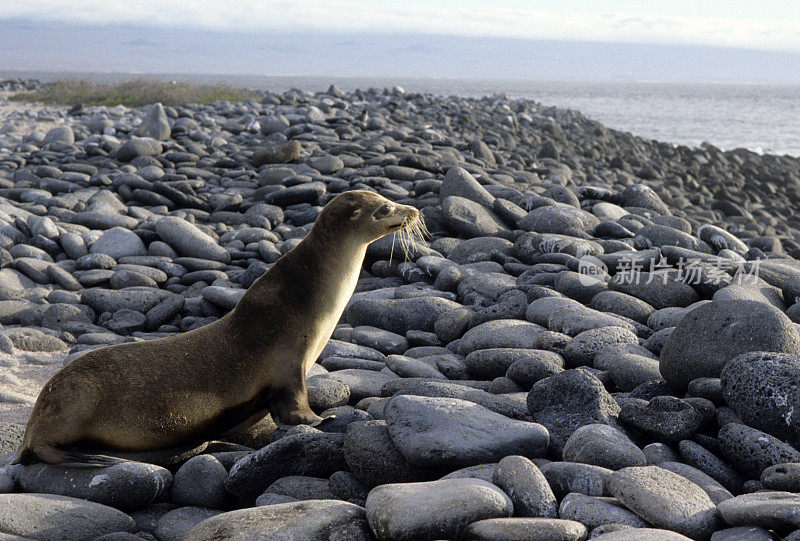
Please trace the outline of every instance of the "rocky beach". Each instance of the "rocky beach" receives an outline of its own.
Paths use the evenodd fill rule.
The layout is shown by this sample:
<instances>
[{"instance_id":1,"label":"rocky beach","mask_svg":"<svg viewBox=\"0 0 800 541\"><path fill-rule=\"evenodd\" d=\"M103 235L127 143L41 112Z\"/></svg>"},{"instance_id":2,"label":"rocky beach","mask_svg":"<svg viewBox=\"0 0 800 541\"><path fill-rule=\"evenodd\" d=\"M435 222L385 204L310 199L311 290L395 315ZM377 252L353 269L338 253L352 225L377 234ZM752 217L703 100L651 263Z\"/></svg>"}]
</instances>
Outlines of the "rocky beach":
<instances>
[{"instance_id":1,"label":"rocky beach","mask_svg":"<svg viewBox=\"0 0 800 541\"><path fill-rule=\"evenodd\" d=\"M54 106L8 101L11 93L37 88L37 81L0 81L0 540L413 540L424 539L609 541L712 540L800 540L800 222L800 159L706 146L692 148L644 139L605 127L579 113L502 95L472 98L406 92L402 89L260 92L257 100L176 106ZM370 245L355 294L308 378L309 401L316 414L336 417L319 425L279 429L268 417L248 431L153 463L129 462L99 469L12 464L36 396L52 374L82 354L97 347L174 335L211 323L233 309L248 287L307 234L323 206L339 193L362 188L420 210L431 236L423 240L388 236Z\"/></svg>"}]
</instances>

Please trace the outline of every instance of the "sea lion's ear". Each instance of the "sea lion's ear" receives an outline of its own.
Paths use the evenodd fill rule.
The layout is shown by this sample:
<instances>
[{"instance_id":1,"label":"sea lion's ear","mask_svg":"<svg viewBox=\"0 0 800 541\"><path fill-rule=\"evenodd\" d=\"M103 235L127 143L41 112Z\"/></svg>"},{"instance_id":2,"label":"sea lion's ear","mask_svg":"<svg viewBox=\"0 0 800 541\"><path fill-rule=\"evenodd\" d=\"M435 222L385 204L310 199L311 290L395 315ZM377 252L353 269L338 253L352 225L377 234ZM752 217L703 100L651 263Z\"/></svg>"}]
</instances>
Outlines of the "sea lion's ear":
<instances>
[{"instance_id":1,"label":"sea lion's ear","mask_svg":"<svg viewBox=\"0 0 800 541\"><path fill-rule=\"evenodd\" d=\"M359 207L355 207L351 209L350 208L350 213L349 217L351 220L359 217L362 211L363 210Z\"/></svg>"}]
</instances>

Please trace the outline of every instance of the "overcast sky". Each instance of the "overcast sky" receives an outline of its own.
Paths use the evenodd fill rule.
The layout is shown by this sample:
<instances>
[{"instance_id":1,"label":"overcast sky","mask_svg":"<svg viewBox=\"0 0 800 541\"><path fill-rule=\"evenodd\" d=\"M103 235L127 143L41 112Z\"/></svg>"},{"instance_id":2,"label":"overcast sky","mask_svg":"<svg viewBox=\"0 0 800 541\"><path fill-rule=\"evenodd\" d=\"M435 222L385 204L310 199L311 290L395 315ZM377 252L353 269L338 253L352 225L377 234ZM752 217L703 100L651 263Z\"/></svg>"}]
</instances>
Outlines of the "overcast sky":
<instances>
[{"instance_id":1,"label":"overcast sky","mask_svg":"<svg viewBox=\"0 0 800 541\"><path fill-rule=\"evenodd\" d=\"M0 17L99 24L120 23L187 27L220 30L318 29L329 31L379 31L586 41L661 43L723 46L800 52L800 3L796 0L714 0L670 1L626 0L438 0L181 0L175 1L153 0L0 0Z\"/></svg>"},{"instance_id":2,"label":"overcast sky","mask_svg":"<svg viewBox=\"0 0 800 541\"><path fill-rule=\"evenodd\" d=\"M736 49L727 61L746 76L746 62L755 62L755 71L763 70L759 57L742 51L763 52L769 74L753 80L795 81L800 49L800 0L679 0L667 1L635 0L211 0L0 0L0 69L47 69L125 71L149 70L154 71L198 70L197 62L176 63L176 57L154 61L160 51L151 50L133 62L127 50L114 59L113 50L103 50L101 63L85 52L130 43L172 50L171 54L188 56L193 50L189 42L181 52L173 42L175 32L204 41L205 73L225 67L223 50L215 52L212 36L256 36L261 49L272 47L274 66L287 70L280 57L292 54L296 73L256 70L263 75L305 75L331 64L325 61L318 65L305 58L304 43L296 43L294 52L287 49L287 36L301 36L303 42L316 36L345 35L376 47L387 56L369 58L369 51L358 52L358 42L349 49L316 50L317 55L327 56L363 75L384 75L373 67L395 59L404 76L415 60L403 57L407 48L425 48L424 36L436 37L439 48L443 37L482 39L488 57L500 58L495 47L520 56L525 42L550 41L628 45L616 51L618 64L626 64L629 52L641 56L642 46L682 46L688 60L667 67L676 49L665 48L660 55L650 52L653 62L665 62L663 79L680 79L680 69L706 46L718 51L708 56L719 66L719 49ZM238 72L256 69L238 59L227 64ZM84 46L85 51L73 43L52 43L58 32ZM563 67L566 76L592 67L572 64ZM509 76L526 79L537 73L520 69ZM595 60L591 45L585 45L587 64ZM421 70L420 76L437 76L436 69ZM639 78L653 78L652 68L639 73ZM121 43L96 42L117 36ZM619 68L609 64L609 69L616 74ZM509 49L509 43L517 43L518 49Z\"/></svg>"}]
</instances>

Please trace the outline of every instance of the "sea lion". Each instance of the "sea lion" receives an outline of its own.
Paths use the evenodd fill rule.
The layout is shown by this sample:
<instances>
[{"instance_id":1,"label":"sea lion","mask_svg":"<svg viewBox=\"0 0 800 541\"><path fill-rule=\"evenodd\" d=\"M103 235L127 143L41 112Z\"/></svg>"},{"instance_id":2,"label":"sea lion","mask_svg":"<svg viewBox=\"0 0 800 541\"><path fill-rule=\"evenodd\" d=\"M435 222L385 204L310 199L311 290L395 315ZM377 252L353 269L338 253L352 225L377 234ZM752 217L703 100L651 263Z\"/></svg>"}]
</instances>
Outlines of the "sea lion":
<instances>
[{"instance_id":1,"label":"sea lion","mask_svg":"<svg viewBox=\"0 0 800 541\"><path fill-rule=\"evenodd\" d=\"M186 333L148 341L122 344L91 351L68 364L48 381L38 396L24 434L22 446L14 463L74 463L107 465L110 458L73 451L84 446L123 451L146 451L190 445L246 428L270 413L280 424L318 424L322 419L310 409L307 398L306 375L330 337L355 288L369 242L395 231L407 232L422 227L418 209L395 203L371 191L348 191L337 196L328 203L305 238L253 283L232 311L215 322Z\"/></svg>"}]
</instances>

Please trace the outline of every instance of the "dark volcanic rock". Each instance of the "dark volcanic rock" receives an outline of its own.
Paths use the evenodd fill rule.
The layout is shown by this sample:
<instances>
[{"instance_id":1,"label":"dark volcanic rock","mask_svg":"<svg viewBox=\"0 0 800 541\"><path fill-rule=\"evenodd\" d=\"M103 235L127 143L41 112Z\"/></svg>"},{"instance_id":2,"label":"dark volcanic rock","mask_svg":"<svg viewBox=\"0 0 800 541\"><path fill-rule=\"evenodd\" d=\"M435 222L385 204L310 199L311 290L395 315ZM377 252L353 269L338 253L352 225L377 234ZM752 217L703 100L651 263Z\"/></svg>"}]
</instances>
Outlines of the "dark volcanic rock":
<instances>
[{"instance_id":1,"label":"dark volcanic rock","mask_svg":"<svg viewBox=\"0 0 800 541\"><path fill-rule=\"evenodd\" d=\"M589 372L581 369L564 371L534 384L527 398L527 405L534 421L545 426L550 433L552 450L560 455L568 438L581 426L598 423L616 426L616 417L619 411L619 406L605 389L601 381Z\"/></svg>"},{"instance_id":2,"label":"dark volcanic rock","mask_svg":"<svg viewBox=\"0 0 800 541\"><path fill-rule=\"evenodd\" d=\"M800 411L800 355L763 352L752 352L737 356L725 365L721 373L722 390L726 401L744 423L782 439L800 450L800 415L795 414Z\"/></svg>"}]
</instances>

